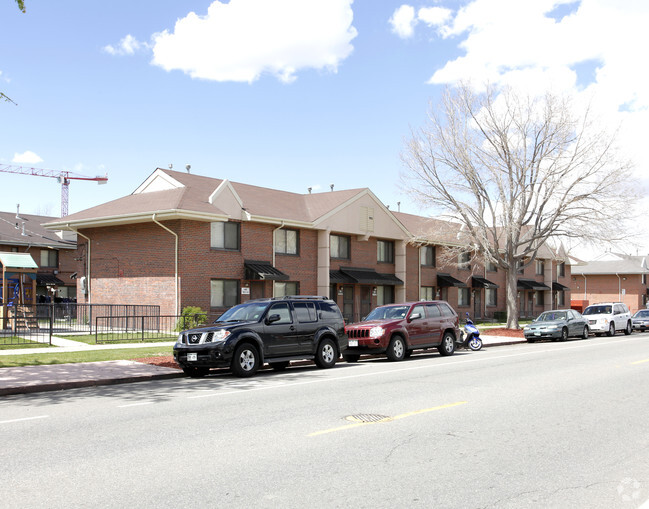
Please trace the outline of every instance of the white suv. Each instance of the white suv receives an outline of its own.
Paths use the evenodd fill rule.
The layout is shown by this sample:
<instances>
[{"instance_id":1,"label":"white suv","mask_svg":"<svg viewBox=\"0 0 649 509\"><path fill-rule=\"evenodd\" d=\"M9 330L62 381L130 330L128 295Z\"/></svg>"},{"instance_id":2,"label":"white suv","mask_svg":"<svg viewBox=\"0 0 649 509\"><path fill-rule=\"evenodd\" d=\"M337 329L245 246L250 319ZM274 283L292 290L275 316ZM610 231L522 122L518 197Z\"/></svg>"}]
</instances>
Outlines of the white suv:
<instances>
[{"instance_id":1,"label":"white suv","mask_svg":"<svg viewBox=\"0 0 649 509\"><path fill-rule=\"evenodd\" d=\"M604 333L608 336L614 336L617 330L623 330L626 335L630 335L633 329L630 311L625 304L618 302L607 302L592 305L587 307L583 313L584 317L588 320L588 324L591 332L598 336Z\"/></svg>"}]
</instances>

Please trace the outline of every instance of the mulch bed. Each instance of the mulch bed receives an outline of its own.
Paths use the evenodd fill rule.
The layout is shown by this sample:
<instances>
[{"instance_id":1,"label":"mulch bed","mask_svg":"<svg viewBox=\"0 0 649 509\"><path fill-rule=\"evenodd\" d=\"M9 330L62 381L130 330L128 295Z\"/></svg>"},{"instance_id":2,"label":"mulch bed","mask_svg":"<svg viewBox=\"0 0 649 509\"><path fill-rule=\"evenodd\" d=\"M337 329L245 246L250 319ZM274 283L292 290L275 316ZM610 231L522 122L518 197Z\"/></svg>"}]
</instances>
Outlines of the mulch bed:
<instances>
[{"instance_id":1,"label":"mulch bed","mask_svg":"<svg viewBox=\"0 0 649 509\"><path fill-rule=\"evenodd\" d=\"M522 329L497 328L485 328L481 331L483 335L490 335L499 336L512 337L523 338L524 336Z\"/></svg>"},{"instance_id":2,"label":"mulch bed","mask_svg":"<svg viewBox=\"0 0 649 509\"><path fill-rule=\"evenodd\" d=\"M174 361L173 356L155 356L151 357L132 359L137 362L149 364L164 367L179 369L181 369L179 365Z\"/></svg>"}]
</instances>

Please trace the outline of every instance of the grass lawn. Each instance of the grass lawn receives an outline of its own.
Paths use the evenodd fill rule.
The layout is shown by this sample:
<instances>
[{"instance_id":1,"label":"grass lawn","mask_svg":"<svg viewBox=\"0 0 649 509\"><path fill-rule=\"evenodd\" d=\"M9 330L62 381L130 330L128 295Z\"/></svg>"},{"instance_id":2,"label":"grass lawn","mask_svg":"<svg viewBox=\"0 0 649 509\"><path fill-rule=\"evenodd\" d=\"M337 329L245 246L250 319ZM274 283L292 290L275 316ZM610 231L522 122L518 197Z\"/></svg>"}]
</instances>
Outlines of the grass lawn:
<instances>
[{"instance_id":1,"label":"grass lawn","mask_svg":"<svg viewBox=\"0 0 649 509\"><path fill-rule=\"evenodd\" d=\"M49 343L41 343L17 337L0 337L0 350L14 349L45 348L50 347Z\"/></svg>"},{"instance_id":2,"label":"grass lawn","mask_svg":"<svg viewBox=\"0 0 649 509\"><path fill-rule=\"evenodd\" d=\"M35 365L44 365L57 364L90 362L112 360L127 360L147 357L164 356L172 355L173 348L169 347L150 347L123 349L94 350L75 352L58 352L33 354L5 355L0 354L0 368L5 367L17 367Z\"/></svg>"},{"instance_id":3,"label":"grass lawn","mask_svg":"<svg viewBox=\"0 0 649 509\"><path fill-rule=\"evenodd\" d=\"M63 335L57 334L56 336L61 338L85 343L90 345L101 344L127 344L161 342L176 341L178 337L177 333L172 334L166 333L160 333L153 337L147 337L143 342L137 332L132 335L127 335L124 333L108 333L95 336L95 334L81 335ZM96 343L98 339L100 343Z\"/></svg>"}]
</instances>

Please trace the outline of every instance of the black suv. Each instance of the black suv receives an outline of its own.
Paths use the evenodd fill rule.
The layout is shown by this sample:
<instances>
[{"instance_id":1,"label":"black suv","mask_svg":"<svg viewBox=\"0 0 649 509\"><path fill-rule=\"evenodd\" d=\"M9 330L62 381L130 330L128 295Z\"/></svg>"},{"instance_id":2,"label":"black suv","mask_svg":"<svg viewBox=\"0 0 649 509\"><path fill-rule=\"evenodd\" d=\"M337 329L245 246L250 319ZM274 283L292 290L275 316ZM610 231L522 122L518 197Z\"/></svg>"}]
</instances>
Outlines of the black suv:
<instances>
[{"instance_id":1,"label":"black suv","mask_svg":"<svg viewBox=\"0 0 649 509\"><path fill-rule=\"evenodd\" d=\"M183 331L174 346L174 358L186 374L195 377L205 376L212 367L229 367L236 376L245 377L253 376L265 362L278 371L287 367L291 360L313 359L319 368L332 368L347 345L343 317L335 302L326 297L306 296L288 296L278 298L251 300L233 307L227 311L209 326Z\"/></svg>"}]
</instances>

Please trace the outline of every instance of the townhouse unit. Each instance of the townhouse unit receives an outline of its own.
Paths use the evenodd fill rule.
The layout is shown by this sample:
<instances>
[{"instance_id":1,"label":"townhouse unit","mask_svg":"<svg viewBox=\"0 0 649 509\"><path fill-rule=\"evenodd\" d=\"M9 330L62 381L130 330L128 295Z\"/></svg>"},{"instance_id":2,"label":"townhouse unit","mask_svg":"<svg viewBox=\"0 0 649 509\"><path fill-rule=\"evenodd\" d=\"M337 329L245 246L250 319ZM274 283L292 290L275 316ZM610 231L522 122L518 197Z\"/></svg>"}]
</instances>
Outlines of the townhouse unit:
<instances>
[{"instance_id":1,"label":"townhouse unit","mask_svg":"<svg viewBox=\"0 0 649 509\"><path fill-rule=\"evenodd\" d=\"M460 246L455 224L388 210L368 188L299 194L165 169L156 169L132 194L46 224L47 228L77 232L84 265L78 288L79 302L160 305L162 314L178 314L183 307L193 305L209 311L212 316L237 303L253 298L300 294L328 295L336 300L348 321L359 321L376 305L409 300L441 298L449 301L459 312L487 318L504 312L504 273L474 264L447 262L443 254Z\"/></svg>"},{"instance_id":2,"label":"townhouse unit","mask_svg":"<svg viewBox=\"0 0 649 509\"><path fill-rule=\"evenodd\" d=\"M76 299L77 283L75 279L78 270L76 237L71 232L55 232L44 228L42 224L57 219L49 216L32 215L15 212L0 212L0 264L2 271L0 282L0 301L2 305L2 316L7 316L6 308L14 304L26 304Z\"/></svg>"},{"instance_id":3,"label":"townhouse unit","mask_svg":"<svg viewBox=\"0 0 649 509\"><path fill-rule=\"evenodd\" d=\"M647 281L649 274L649 261L647 256L635 256L618 253L608 252L588 262L580 261L575 263L572 268L572 276L570 282L573 308L582 310L590 304L595 304L601 302L622 302L626 304L632 313L647 306L649 299L649 288Z\"/></svg>"}]
</instances>

